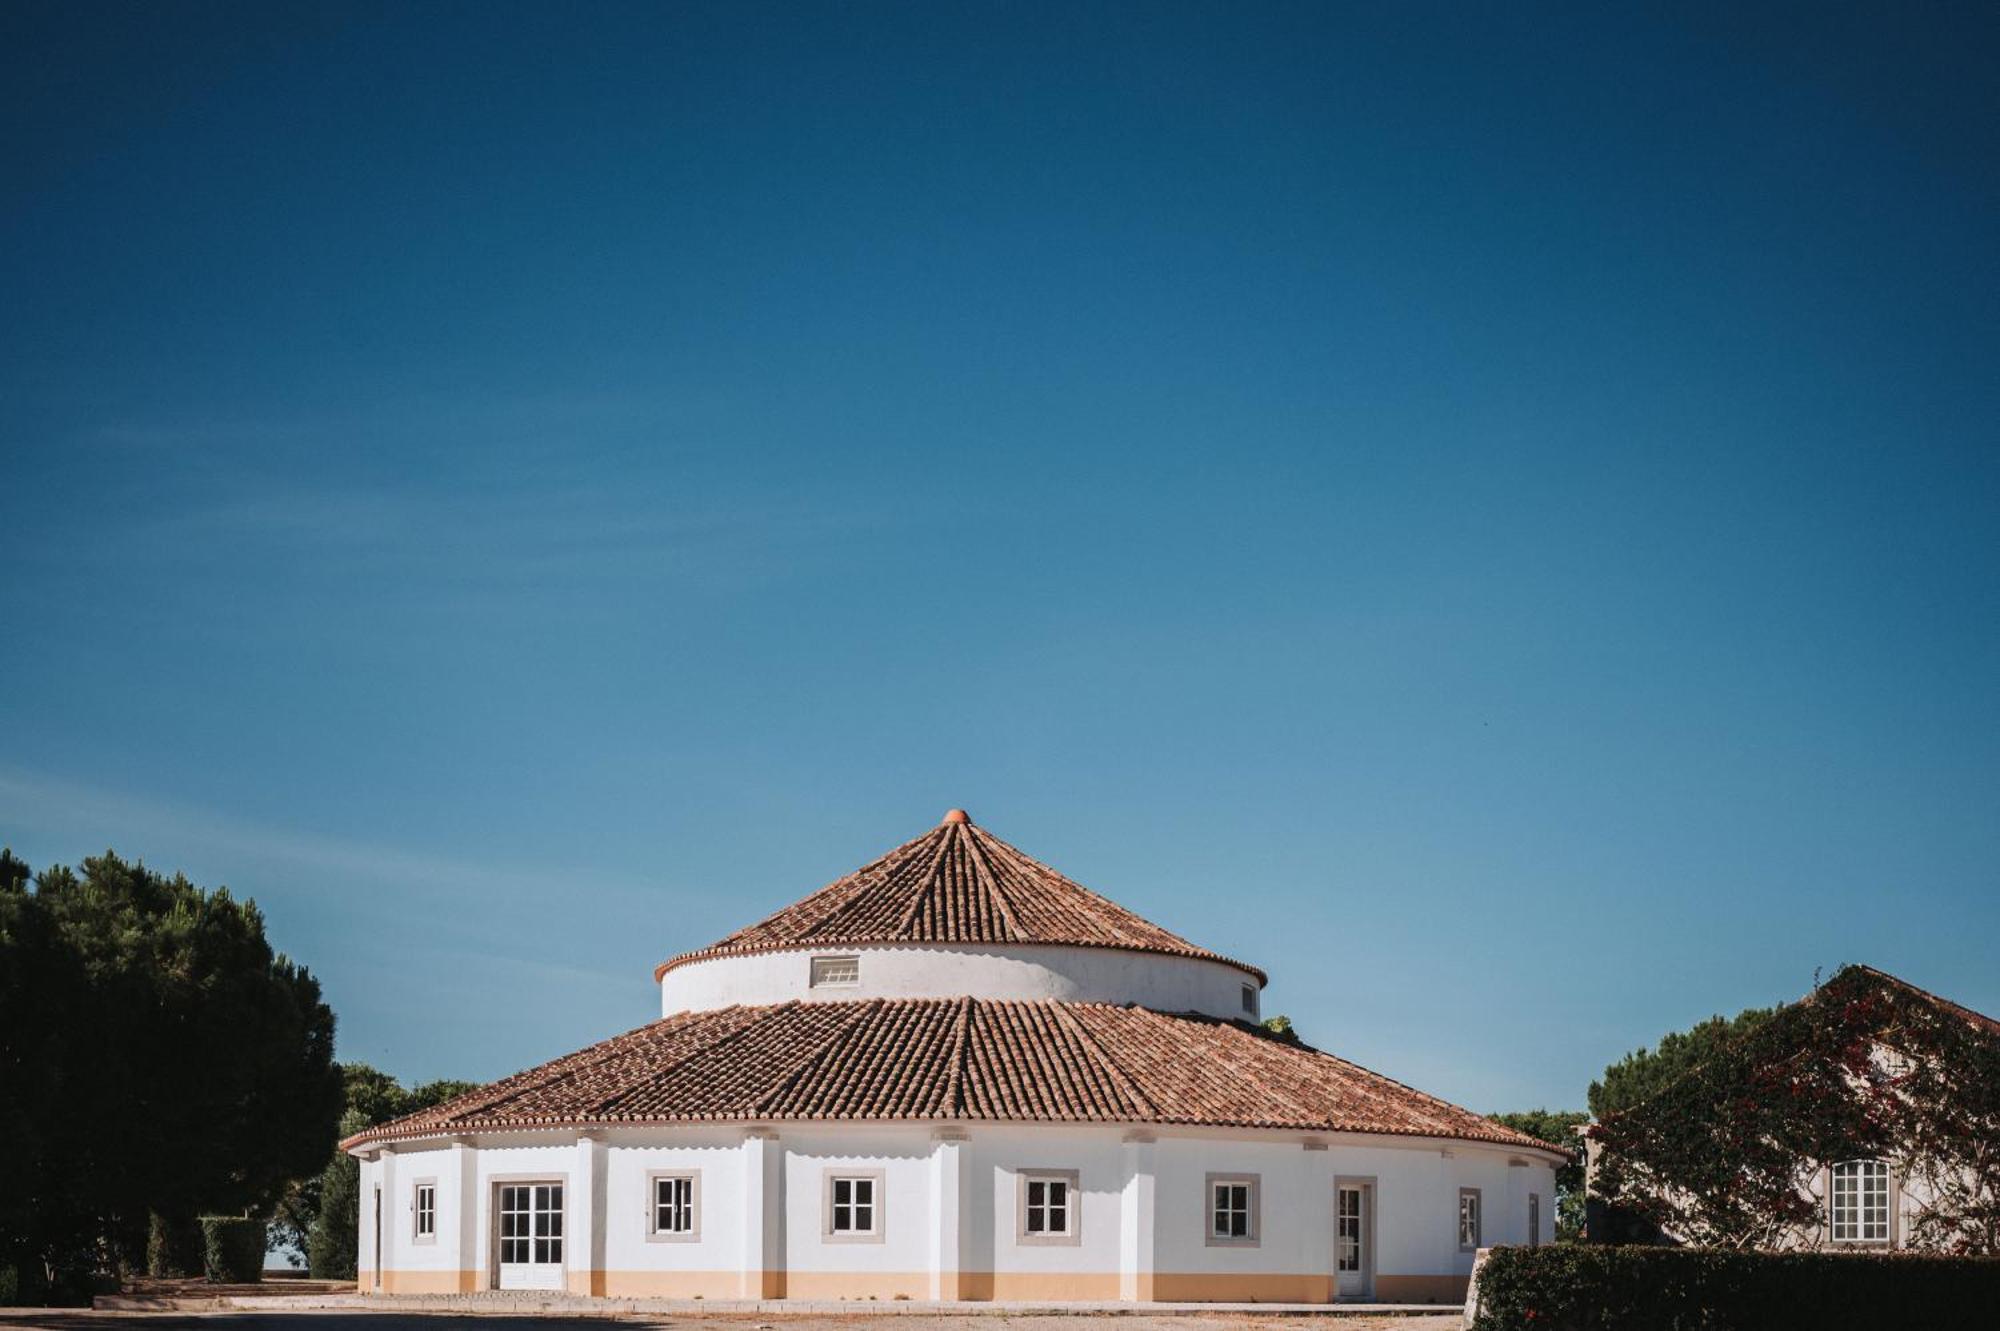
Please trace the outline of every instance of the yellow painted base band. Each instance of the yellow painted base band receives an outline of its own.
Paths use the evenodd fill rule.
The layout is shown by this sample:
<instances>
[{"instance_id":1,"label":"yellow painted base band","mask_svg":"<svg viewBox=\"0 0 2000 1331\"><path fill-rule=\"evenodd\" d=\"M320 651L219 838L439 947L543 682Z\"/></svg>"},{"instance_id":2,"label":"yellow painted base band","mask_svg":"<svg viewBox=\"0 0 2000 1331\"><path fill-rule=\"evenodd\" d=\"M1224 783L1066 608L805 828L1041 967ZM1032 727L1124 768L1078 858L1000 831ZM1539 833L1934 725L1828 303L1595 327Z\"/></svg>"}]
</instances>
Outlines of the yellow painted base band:
<instances>
[{"instance_id":1,"label":"yellow painted base band","mask_svg":"<svg viewBox=\"0 0 2000 1331\"><path fill-rule=\"evenodd\" d=\"M930 1274L926 1272L814 1272L788 1271L783 1273L784 1291L782 1297L809 1300L920 1300L930 1298Z\"/></svg>"},{"instance_id":2,"label":"yellow painted base band","mask_svg":"<svg viewBox=\"0 0 2000 1331\"><path fill-rule=\"evenodd\" d=\"M1081 1301L1116 1300L1120 1298L1120 1277L1115 1273L1060 1273L964 1272L958 1276L959 1298L970 1301Z\"/></svg>"},{"instance_id":3,"label":"yellow painted base band","mask_svg":"<svg viewBox=\"0 0 2000 1331\"><path fill-rule=\"evenodd\" d=\"M573 1295L600 1297L727 1300L744 1298L873 1301L946 1299L972 1301L1105 1301L1129 1298L1142 1302L1324 1303L1333 1301L1333 1277L1323 1274L1149 1273L1129 1280L1114 1272L1059 1273L975 1272L948 1273L935 1285L929 1272L673 1271L568 1271L564 1288ZM384 1270L380 1292L387 1294L467 1294L491 1287L485 1273L468 1270ZM1467 1281L1465 1276L1378 1275L1373 1299L1383 1302L1463 1303ZM357 1285L362 1293L374 1292L372 1273L363 1271Z\"/></svg>"},{"instance_id":4,"label":"yellow painted base band","mask_svg":"<svg viewBox=\"0 0 2000 1331\"><path fill-rule=\"evenodd\" d=\"M1394 1303L1439 1303L1464 1304L1470 1277L1466 1275L1377 1275L1375 1279L1375 1301Z\"/></svg>"},{"instance_id":5,"label":"yellow painted base band","mask_svg":"<svg viewBox=\"0 0 2000 1331\"><path fill-rule=\"evenodd\" d=\"M1253 1302L1326 1303L1332 1301L1332 1278L1324 1274L1239 1274L1158 1272L1153 1275L1152 1301L1165 1302Z\"/></svg>"},{"instance_id":6,"label":"yellow painted base band","mask_svg":"<svg viewBox=\"0 0 2000 1331\"><path fill-rule=\"evenodd\" d=\"M380 1292L387 1294L440 1294L471 1293L483 1287L479 1272L472 1270L406 1270L384 1269ZM358 1287L364 1294L373 1290L372 1273L361 1272Z\"/></svg>"}]
</instances>

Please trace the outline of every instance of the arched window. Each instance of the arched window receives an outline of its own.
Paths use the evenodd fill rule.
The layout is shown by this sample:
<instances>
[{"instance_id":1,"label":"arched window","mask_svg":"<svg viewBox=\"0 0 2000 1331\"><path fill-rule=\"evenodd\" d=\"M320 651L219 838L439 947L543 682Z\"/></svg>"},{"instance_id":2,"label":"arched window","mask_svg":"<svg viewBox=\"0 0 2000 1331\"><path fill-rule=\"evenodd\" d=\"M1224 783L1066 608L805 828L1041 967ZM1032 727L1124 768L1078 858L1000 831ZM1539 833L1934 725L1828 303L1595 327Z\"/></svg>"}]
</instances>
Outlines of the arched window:
<instances>
[{"instance_id":1,"label":"arched window","mask_svg":"<svg viewBox=\"0 0 2000 1331\"><path fill-rule=\"evenodd\" d=\"M1888 1165L1880 1160L1856 1160L1836 1164L1831 1168L1829 1206L1831 1237L1835 1242L1888 1242L1890 1238L1890 1194Z\"/></svg>"}]
</instances>

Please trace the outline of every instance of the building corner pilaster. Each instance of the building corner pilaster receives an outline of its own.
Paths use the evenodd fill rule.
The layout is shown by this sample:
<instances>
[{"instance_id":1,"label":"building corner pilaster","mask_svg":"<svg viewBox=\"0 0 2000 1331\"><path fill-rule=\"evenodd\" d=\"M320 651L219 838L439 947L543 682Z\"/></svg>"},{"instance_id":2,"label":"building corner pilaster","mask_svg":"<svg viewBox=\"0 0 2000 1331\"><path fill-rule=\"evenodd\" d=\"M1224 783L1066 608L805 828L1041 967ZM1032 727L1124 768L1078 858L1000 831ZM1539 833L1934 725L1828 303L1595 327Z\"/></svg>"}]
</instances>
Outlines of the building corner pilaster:
<instances>
[{"instance_id":1,"label":"building corner pilaster","mask_svg":"<svg viewBox=\"0 0 2000 1331\"><path fill-rule=\"evenodd\" d=\"M1120 1235L1120 1299L1147 1303L1155 1299L1156 1244L1155 1237L1157 1142L1154 1133L1147 1131L1128 1132L1123 1141L1123 1180Z\"/></svg>"},{"instance_id":2,"label":"building corner pilaster","mask_svg":"<svg viewBox=\"0 0 2000 1331\"><path fill-rule=\"evenodd\" d=\"M480 1199L477 1155L469 1138L453 1139L450 1149L457 1181L457 1202L454 1212L455 1236L457 1249L455 1285L460 1293L474 1293L484 1285L485 1262L481 1252L481 1238L485 1229Z\"/></svg>"},{"instance_id":3,"label":"building corner pilaster","mask_svg":"<svg viewBox=\"0 0 2000 1331\"><path fill-rule=\"evenodd\" d=\"M965 1130L954 1127L942 1127L933 1131L931 1161L931 1215L930 1298L938 1300L959 1300L968 1296L964 1280L964 1239L967 1231L966 1210L969 1199L969 1155Z\"/></svg>"},{"instance_id":4,"label":"building corner pilaster","mask_svg":"<svg viewBox=\"0 0 2000 1331\"><path fill-rule=\"evenodd\" d=\"M776 1131L765 1126L746 1129L742 1145L743 1207L743 1259L739 1277L739 1296L748 1299L769 1299L785 1297L784 1227L783 1222L783 1147Z\"/></svg>"}]
</instances>

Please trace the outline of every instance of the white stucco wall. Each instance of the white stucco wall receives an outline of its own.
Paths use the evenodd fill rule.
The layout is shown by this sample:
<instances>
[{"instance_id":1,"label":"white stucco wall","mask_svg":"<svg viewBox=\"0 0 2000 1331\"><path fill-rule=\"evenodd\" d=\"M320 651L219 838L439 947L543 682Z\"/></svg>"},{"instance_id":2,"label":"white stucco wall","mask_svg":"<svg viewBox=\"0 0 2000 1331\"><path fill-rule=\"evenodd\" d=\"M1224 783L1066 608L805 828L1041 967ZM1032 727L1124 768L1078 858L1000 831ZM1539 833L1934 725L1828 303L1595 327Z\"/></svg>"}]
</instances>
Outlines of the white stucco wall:
<instances>
[{"instance_id":1,"label":"white stucco wall","mask_svg":"<svg viewBox=\"0 0 2000 1331\"><path fill-rule=\"evenodd\" d=\"M744 1265L747 1249L741 1216L745 1182L745 1154L741 1129L716 1127L659 1133L611 1133L605 1139L606 1168L604 1270L619 1272L686 1272L737 1271ZM658 1241L649 1238L650 1181L655 1172L685 1172L697 1176L703 1224L698 1242Z\"/></svg>"},{"instance_id":2,"label":"white stucco wall","mask_svg":"<svg viewBox=\"0 0 2000 1331\"><path fill-rule=\"evenodd\" d=\"M545 1179L566 1184L566 1283L572 1291L720 1297L782 1289L793 1297L926 1298L937 1288L971 1297L1113 1298L1158 1278L1160 1298L1236 1298L1239 1291L1312 1289L1312 1277L1333 1278L1335 1179L1368 1179L1374 1186L1374 1273L1447 1282L1470 1272L1472 1256L1456 1243L1459 1188L1482 1190L1484 1246L1527 1242L1527 1195L1541 1193L1542 1242L1554 1237L1553 1163L1499 1147L1363 1135L1056 1125L776 1124L757 1130L731 1125L609 1130L593 1136L548 1132L399 1145L362 1162L361 1266L370 1289L373 1187L383 1186L385 1288L398 1293L491 1288L494 1185L501 1180ZM1024 1168L1075 1171L1078 1236L1074 1245L1020 1242L1017 1177ZM838 1170L880 1173L881 1240L831 1241L824 1232L825 1178ZM1211 1245L1206 1232L1208 1174L1254 1175L1260 1188L1256 1244ZM700 1235L696 1241L648 1240L649 1175L667 1169L700 1177ZM411 1203L419 1179L438 1181L437 1236L428 1244L413 1241Z\"/></svg>"},{"instance_id":3,"label":"white stucco wall","mask_svg":"<svg viewBox=\"0 0 2000 1331\"><path fill-rule=\"evenodd\" d=\"M1195 1012L1227 1018L1252 1017L1243 1008L1243 986L1259 987L1255 977L1237 967L1206 959L1113 949L1040 945L937 944L842 947L721 956L687 963L664 972L661 979L662 1014L791 1001L847 1001L876 998L953 997L1129 1003L1167 1012ZM809 983L812 956L855 955L861 959L858 984L813 989Z\"/></svg>"}]
</instances>

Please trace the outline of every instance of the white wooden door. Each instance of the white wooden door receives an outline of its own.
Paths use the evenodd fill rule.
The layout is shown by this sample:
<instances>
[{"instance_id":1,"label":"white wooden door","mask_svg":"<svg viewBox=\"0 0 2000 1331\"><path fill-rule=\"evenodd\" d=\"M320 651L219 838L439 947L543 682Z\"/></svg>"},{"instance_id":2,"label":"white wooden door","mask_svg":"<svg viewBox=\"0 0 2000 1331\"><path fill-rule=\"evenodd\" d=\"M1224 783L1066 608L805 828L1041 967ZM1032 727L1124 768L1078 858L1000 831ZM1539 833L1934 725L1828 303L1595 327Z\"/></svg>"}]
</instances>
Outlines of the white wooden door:
<instances>
[{"instance_id":1,"label":"white wooden door","mask_svg":"<svg viewBox=\"0 0 2000 1331\"><path fill-rule=\"evenodd\" d=\"M1373 1189L1364 1183L1343 1184L1336 1187L1336 1261L1337 1281L1336 1296L1341 1299L1366 1299L1372 1294L1372 1226L1369 1212Z\"/></svg>"},{"instance_id":2,"label":"white wooden door","mask_svg":"<svg viewBox=\"0 0 2000 1331\"><path fill-rule=\"evenodd\" d=\"M501 1289L560 1289L564 1287L564 1186L557 1181L497 1185L498 1242L498 1284Z\"/></svg>"}]
</instances>

